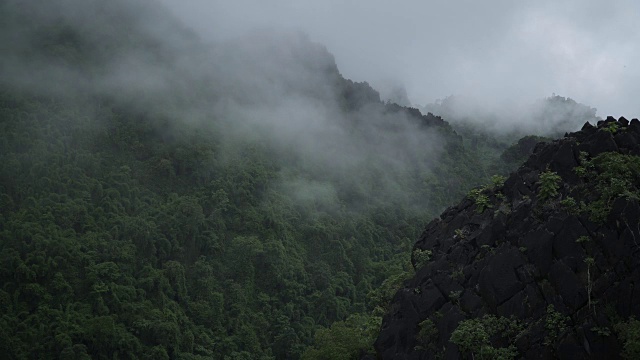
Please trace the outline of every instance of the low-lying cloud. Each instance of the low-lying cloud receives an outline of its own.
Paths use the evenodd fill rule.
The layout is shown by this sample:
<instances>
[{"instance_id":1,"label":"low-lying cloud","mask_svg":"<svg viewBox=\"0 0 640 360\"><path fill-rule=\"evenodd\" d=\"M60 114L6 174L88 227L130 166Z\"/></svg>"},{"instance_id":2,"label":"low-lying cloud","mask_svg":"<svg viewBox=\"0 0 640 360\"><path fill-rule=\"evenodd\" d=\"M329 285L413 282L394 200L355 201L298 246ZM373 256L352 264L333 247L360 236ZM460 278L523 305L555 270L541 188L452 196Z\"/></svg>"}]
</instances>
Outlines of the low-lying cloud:
<instances>
[{"instance_id":1,"label":"low-lying cloud","mask_svg":"<svg viewBox=\"0 0 640 360\"><path fill-rule=\"evenodd\" d=\"M15 74L4 78L1 85L16 87L41 95L66 97L67 101L106 101L135 109L148 118L170 119L172 125L163 131L169 132L180 126L212 126L218 133L219 157L232 159L241 147L257 145L277 156L284 170L293 162L299 174L282 173L278 186L305 203L321 197L337 206L342 206L335 198L355 194L349 201L356 206L361 202L379 202L417 200L416 191L421 185L421 180L441 154L443 142L433 129L425 129L417 119L401 111L389 111L367 84L357 85L371 94L368 102L350 104L343 95L346 86L356 86L341 77L333 56L323 45L296 31L266 28L223 39L199 39L161 10L147 13L142 2L134 4L118 0L106 5L94 0L78 1L55 4L10 2L5 10L27 19L38 8L30 24L18 21L10 26L21 31L19 35L5 36L2 43L13 56L0 60L5 74ZM90 25L82 14L100 17ZM117 23L107 21L121 16Z\"/></svg>"},{"instance_id":2,"label":"low-lying cloud","mask_svg":"<svg viewBox=\"0 0 640 360\"><path fill-rule=\"evenodd\" d=\"M515 2L503 0L477 1L389 1L347 2L334 0L306 2L240 0L235 2L195 0L176 2L164 0L166 4L205 37L219 39L237 36L255 27L276 27L301 30L328 47L335 56L339 67L346 77L359 81L369 81L375 86L391 79L403 83L413 104L423 105L453 94L475 98L480 102L497 103L503 101L528 103L555 93L570 97L598 109L598 115L640 117L640 106L635 99L640 92L640 65L633 61L639 56L640 33L634 26L640 16L640 6L633 0L606 2L562 1Z\"/></svg>"}]
</instances>

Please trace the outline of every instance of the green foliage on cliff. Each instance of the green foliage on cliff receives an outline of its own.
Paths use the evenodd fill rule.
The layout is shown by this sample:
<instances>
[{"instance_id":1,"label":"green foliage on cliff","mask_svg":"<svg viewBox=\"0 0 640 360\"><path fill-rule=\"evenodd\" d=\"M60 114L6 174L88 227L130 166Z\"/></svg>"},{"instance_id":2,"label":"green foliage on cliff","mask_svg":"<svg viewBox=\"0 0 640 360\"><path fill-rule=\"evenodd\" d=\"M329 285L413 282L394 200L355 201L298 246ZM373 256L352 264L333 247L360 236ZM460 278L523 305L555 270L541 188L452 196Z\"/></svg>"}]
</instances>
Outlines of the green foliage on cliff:
<instances>
[{"instance_id":1,"label":"green foliage on cliff","mask_svg":"<svg viewBox=\"0 0 640 360\"><path fill-rule=\"evenodd\" d=\"M561 178L557 173L548 170L541 173L539 182L540 184L540 188L538 196L542 201L548 200L558 195L558 190L560 186Z\"/></svg>"},{"instance_id":2,"label":"green foliage on cliff","mask_svg":"<svg viewBox=\"0 0 640 360\"><path fill-rule=\"evenodd\" d=\"M453 332L450 341L454 344L458 346L461 352L472 354L472 358L487 359L500 359L504 360L513 359L519 355L514 343L524 333L524 327L518 320L502 317L498 317L491 315L485 315L481 318L471 319L461 321Z\"/></svg>"},{"instance_id":3,"label":"green foliage on cliff","mask_svg":"<svg viewBox=\"0 0 640 360\"><path fill-rule=\"evenodd\" d=\"M632 155L627 155L616 152L605 152L591 159L583 158L579 167L576 167L576 174L584 178L587 183L585 192L587 192L589 201L581 206L581 210L587 213L593 221L600 222L606 220L614 200L620 197L633 198L637 199L640 198L640 190L637 185L640 181L640 157Z\"/></svg>"},{"instance_id":4,"label":"green foliage on cliff","mask_svg":"<svg viewBox=\"0 0 640 360\"><path fill-rule=\"evenodd\" d=\"M623 352L620 354L626 359L637 359L640 355L640 321L639 321L632 317L627 321L618 323L613 327L618 334L619 339L623 342Z\"/></svg>"}]
</instances>

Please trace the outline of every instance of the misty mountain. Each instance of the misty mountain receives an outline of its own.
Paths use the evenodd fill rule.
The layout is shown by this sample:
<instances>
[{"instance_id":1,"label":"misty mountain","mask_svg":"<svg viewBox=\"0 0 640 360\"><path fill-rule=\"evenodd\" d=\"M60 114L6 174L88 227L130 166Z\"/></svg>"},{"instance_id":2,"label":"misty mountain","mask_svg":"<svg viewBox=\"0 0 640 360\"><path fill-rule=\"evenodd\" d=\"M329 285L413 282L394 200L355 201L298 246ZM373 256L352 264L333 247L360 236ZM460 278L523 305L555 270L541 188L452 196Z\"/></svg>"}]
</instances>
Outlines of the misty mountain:
<instances>
[{"instance_id":1,"label":"misty mountain","mask_svg":"<svg viewBox=\"0 0 640 360\"><path fill-rule=\"evenodd\" d=\"M480 103L473 99L462 96L450 96L431 104L426 105L422 110L426 112L431 112L446 119L457 129L464 131L503 135L507 139L513 141L527 135L534 135L553 138L559 137L568 132L579 130L585 122L595 123L603 119L596 116L596 109L579 103L572 99L553 94L552 96L525 105L519 104L504 104L500 107L490 107Z\"/></svg>"},{"instance_id":2,"label":"misty mountain","mask_svg":"<svg viewBox=\"0 0 640 360\"><path fill-rule=\"evenodd\" d=\"M369 350L392 294L411 273L410 250L425 223L474 187L515 169L531 150L530 140L492 148L491 132L472 145L444 118L386 101L369 84L343 78L330 51L301 33L269 30L257 31L229 41L210 43L198 37L155 1L63 1L54 3L34 0L0 2L0 79L0 309L0 348L8 358L247 359L354 357Z\"/></svg>"}]
</instances>

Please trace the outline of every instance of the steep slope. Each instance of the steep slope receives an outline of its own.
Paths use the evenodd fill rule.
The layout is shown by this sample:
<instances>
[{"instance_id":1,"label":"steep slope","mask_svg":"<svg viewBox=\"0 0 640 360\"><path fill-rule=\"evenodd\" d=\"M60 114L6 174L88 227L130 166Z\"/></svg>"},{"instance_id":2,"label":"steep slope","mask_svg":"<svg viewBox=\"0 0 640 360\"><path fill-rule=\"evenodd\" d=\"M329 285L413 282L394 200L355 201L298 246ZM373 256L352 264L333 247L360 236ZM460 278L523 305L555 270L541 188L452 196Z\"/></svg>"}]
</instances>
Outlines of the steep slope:
<instances>
[{"instance_id":1,"label":"steep slope","mask_svg":"<svg viewBox=\"0 0 640 360\"><path fill-rule=\"evenodd\" d=\"M594 127L587 123L581 130L547 144L539 144L526 162L504 182L473 191L459 204L446 210L428 225L414 248L412 260L416 273L394 297L375 346L380 359L476 358L587 359L615 358L623 354L632 358L638 355L638 323L631 317L640 315L640 293L635 287L640 278L640 227L640 121L608 118Z\"/></svg>"}]
</instances>

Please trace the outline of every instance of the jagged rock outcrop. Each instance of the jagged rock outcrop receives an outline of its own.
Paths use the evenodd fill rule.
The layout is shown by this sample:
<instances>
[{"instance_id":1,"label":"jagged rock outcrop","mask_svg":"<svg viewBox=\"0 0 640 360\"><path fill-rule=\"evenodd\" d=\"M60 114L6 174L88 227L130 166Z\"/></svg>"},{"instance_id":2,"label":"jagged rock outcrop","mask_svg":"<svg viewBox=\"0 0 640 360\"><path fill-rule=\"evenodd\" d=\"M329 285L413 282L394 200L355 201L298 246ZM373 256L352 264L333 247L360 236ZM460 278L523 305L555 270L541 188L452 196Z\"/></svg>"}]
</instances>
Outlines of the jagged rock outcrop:
<instances>
[{"instance_id":1,"label":"jagged rock outcrop","mask_svg":"<svg viewBox=\"0 0 640 360\"><path fill-rule=\"evenodd\" d=\"M380 359L443 359L492 358L502 355L507 358L548 359L607 359L620 357L625 348L623 326L632 316L640 317L640 288L634 288L640 281L640 191L640 121L610 118L595 125L585 124L582 130L555 141L538 145L526 163L501 184L474 191L459 204L444 211L441 216L431 222L415 245L412 260L417 272L395 296L385 317L375 346Z\"/></svg>"}]
</instances>

